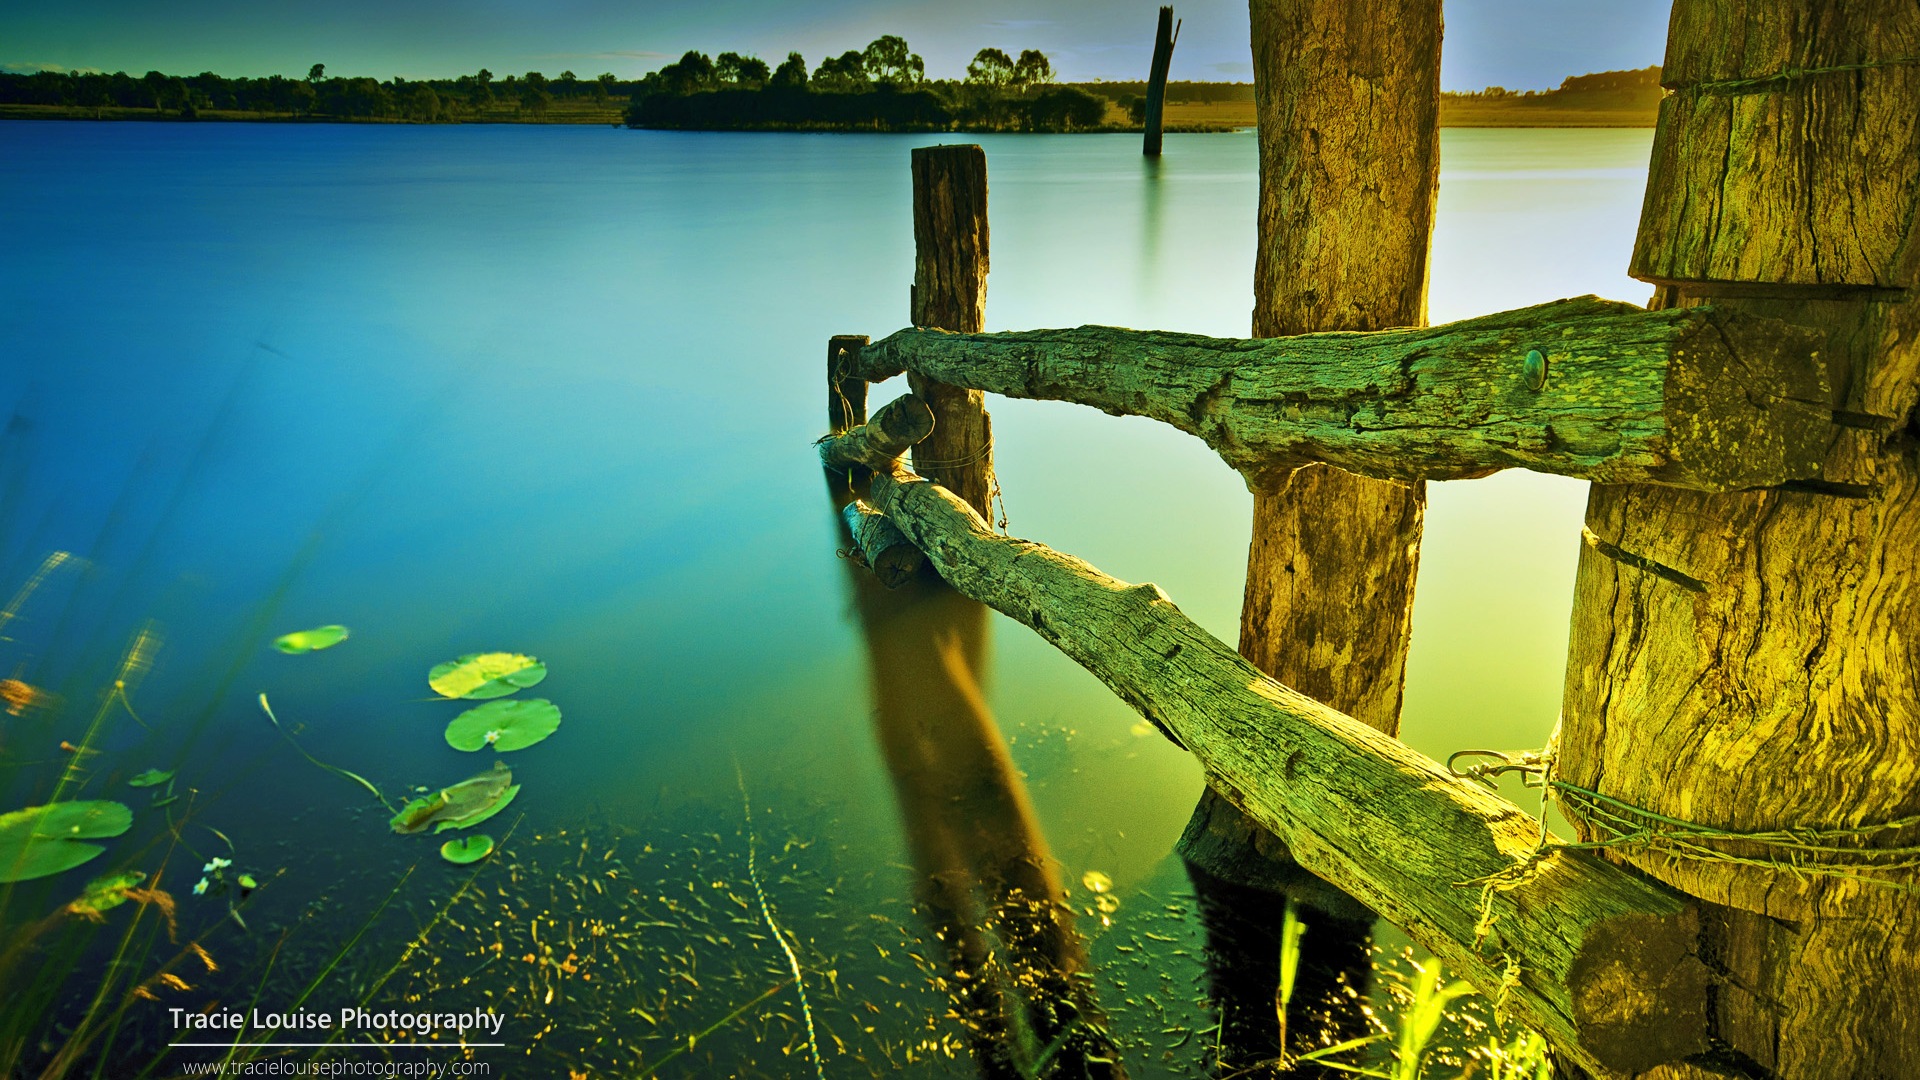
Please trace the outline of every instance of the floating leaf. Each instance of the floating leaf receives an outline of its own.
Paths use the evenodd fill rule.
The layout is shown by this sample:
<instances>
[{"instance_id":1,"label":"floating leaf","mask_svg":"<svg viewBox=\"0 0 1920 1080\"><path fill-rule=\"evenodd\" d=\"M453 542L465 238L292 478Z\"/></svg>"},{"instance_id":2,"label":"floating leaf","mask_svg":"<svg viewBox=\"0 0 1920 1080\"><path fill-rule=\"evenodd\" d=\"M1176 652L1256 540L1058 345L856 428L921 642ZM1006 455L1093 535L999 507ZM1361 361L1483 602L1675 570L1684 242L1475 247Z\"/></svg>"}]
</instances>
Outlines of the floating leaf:
<instances>
[{"instance_id":1,"label":"floating leaf","mask_svg":"<svg viewBox=\"0 0 1920 1080\"><path fill-rule=\"evenodd\" d=\"M517 794L519 787L512 784L512 771L497 759L492 769L460 783L408 802L391 820L394 832L405 834L418 833L433 825L436 831L464 827L484 821L504 808Z\"/></svg>"},{"instance_id":2,"label":"floating leaf","mask_svg":"<svg viewBox=\"0 0 1920 1080\"><path fill-rule=\"evenodd\" d=\"M328 625L287 634L275 639L272 646L284 653L296 655L329 648L349 638L349 628L339 625Z\"/></svg>"},{"instance_id":3,"label":"floating leaf","mask_svg":"<svg viewBox=\"0 0 1920 1080\"><path fill-rule=\"evenodd\" d=\"M448 841L441 846L440 853L448 862L461 865L469 864L480 860L491 854L494 848L494 841L483 833Z\"/></svg>"},{"instance_id":4,"label":"floating leaf","mask_svg":"<svg viewBox=\"0 0 1920 1080\"><path fill-rule=\"evenodd\" d=\"M469 710L454 718L446 728L445 739L454 749L476 751L489 746L500 752L512 751L539 743L552 734L561 723L561 713L557 706L545 699L494 701Z\"/></svg>"},{"instance_id":5,"label":"floating leaf","mask_svg":"<svg viewBox=\"0 0 1920 1080\"><path fill-rule=\"evenodd\" d=\"M154 787L167 782L175 775L175 771L154 769L150 768L130 778L127 782L130 786L138 788Z\"/></svg>"},{"instance_id":6,"label":"floating leaf","mask_svg":"<svg viewBox=\"0 0 1920 1080\"><path fill-rule=\"evenodd\" d=\"M128 871L106 875L94 879L86 886L81 896L70 903L66 909L71 913L98 921L103 913L128 901L128 891L138 886L147 877L143 872Z\"/></svg>"},{"instance_id":7,"label":"floating leaf","mask_svg":"<svg viewBox=\"0 0 1920 1080\"><path fill-rule=\"evenodd\" d=\"M116 837L127 831L133 819L129 808L118 802L96 800L62 802L22 809L0 816L0 883L30 880L57 874L87 862L105 850L102 846L79 842L88 839Z\"/></svg>"},{"instance_id":8,"label":"floating leaf","mask_svg":"<svg viewBox=\"0 0 1920 1080\"><path fill-rule=\"evenodd\" d=\"M496 652L466 654L453 661L437 664L429 672L429 686L444 698L479 700L502 697L540 683L547 675L546 666L533 657L514 653Z\"/></svg>"},{"instance_id":9,"label":"floating leaf","mask_svg":"<svg viewBox=\"0 0 1920 1080\"><path fill-rule=\"evenodd\" d=\"M258 888L257 880L250 874L246 873L241 873L237 878L237 883L242 889L251 890Z\"/></svg>"}]
</instances>

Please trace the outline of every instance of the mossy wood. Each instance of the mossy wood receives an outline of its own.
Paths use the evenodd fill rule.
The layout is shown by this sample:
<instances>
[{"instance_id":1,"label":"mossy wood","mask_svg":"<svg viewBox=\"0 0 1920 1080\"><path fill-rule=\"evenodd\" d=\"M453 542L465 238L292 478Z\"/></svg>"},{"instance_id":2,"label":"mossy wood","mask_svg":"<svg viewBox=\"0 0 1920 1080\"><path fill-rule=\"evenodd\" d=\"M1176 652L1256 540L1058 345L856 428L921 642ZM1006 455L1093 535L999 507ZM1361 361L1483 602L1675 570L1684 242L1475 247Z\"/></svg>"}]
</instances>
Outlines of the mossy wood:
<instances>
[{"instance_id":1,"label":"mossy wood","mask_svg":"<svg viewBox=\"0 0 1920 1080\"><path fill-rule=\"evenodd\" d=\"M1272 680L1186 617L1154 585L1130 585L1041 545L1000 535L956 495L901 468L872 478L872 498L955 589L1033 628L1199 759L1213 788L1286 843L1299 863L1391 919L1485 993L1503 995L1507 1006L1590 1069L1628 1074L1704 1050L1705 970L1697 958L1697 916L1683 900L1589 854L1561 851L1548 856L1510 888L1487 890L1481 879L1511 871L1535 850L1538 826L1527 814L1377 731Z\"/></svg>"},{"instance_id":2,"label":"mossy wood","mask_svg":"<svg viewBox=\"0 0 1920 1080\"><path fill-rule=\"evenodd\" d=\"M818 445L823 465L831 469L856 465L872 468L887 469L911 447L928 438L936 426L933 411L917 395L908 394L885 405L869 420L821 440Z\"/></svg>"},{"instance_id":3,"label":"mossy wood","mask_svg":"<svg viewBox=\"0 0 1920 1080\"><path fill-rule=\"evenodd\" d=\"M944 145L911 150L915 262L909 318L913 326L971 333L983 329L989 255L986 158L978 145ZM994 489L990 419L979 390L943 383L915 373L909 380L914 393L926 402L938 422L934 435L915 449L915 466L920 472L954 490L985 515Z\"/></svg>"},{"instance_id":4,"label":"mossy wood","mask_svg":"<svg viewBox=\"0 0 1920 1080\"><path fill-rule=\"evenodd\" d=\"M1889 849L1920 845L1920 829L1888 827L1920 813L1920 303L1895 301L1881 286L1910 286L1917 217L1915 125L1920 119L1920 9L1910 5L1680 0L1674 8L1665 79L1678 90L1663 108L1635 262L1637 273L1681 280L1678 297L1713 295L1716 308L1815 327L1836 407L1847 422L1822 466L1828 489L1712 495L1644 485L1595 486L1586 526L1600 541L1580 553L1560 743L1560 777L1639 808L1727 832L1861 829L1821 850L1720 838L1690 846L1620 844L1615 856L1703 899L1703 937L1727 971L1710 1019L1716 1037L1754 1074L1789 1079L1920 1075L1920 872ZM1590 817L1584 825L1596 839L1619 835ZM1725 281L1754 285L1731 298Z\"/></svg>"},{"instance_id":5,"label":"mossy wood","mask_svg":"<svg viewBox=\"0 0 1920 1080\"><path fill-rule=\"evenodd\" d=\"M1634 276L1702 295L1783 294L1842 296L1913 288L1917 258L1912 214L1920 177L1920 16L1907 0L1862 0L1846 3L1805 0L1687 0L1674 5L1662 84L1671 91L1662 101L1641 225L1630 269Z\"/></svg>"},{"instance_id":6,"label":"mossy wood","mask_svg":"<svg viewBox=\"0 0 1920 1080\"><path fill-rule=\"evenodd\" d=\"M1015 397L1070 401L1165 422L1204 439L1256 489L1271 487L1305 462L1323 461L1363 475L1411 480L1461 478L1517 467L1605 482L1645 481L1709 491L1751 488L1816 477L1835 431L1816 336L1774 319L1708 307L1652 312L1587 296L1430 328L1248 340L1102 327L982 334L906 329L865 347L857 359L859 373L874 381L908 370L923 377Z\"/></svg>"},{"instance_id":7,"label":"mossy wood","mask_svg":"<svg viewBox=\"0 0 1920 1080\"><path fill-rule=\"evenodd\" d=\"M888 589L897 588L909 581L925 562L924 555L883 515L863 501L855 500L847 504L841 511L852 540L866 565Z\"/></svg>"}]
</instances>

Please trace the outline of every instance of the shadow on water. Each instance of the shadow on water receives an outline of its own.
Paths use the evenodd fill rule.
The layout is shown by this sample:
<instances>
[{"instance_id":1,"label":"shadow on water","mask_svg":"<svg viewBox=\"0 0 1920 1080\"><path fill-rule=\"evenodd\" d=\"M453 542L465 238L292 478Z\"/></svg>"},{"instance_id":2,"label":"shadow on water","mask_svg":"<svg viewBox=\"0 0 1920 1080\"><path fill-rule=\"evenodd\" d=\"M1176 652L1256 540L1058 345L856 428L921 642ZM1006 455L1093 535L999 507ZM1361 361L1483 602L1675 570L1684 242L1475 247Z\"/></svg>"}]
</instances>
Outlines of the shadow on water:
<instances>
[{"instance_id":1,"label":"shadow on water","mask_svg":"<svg viewBox=\"0 0 1920 1080\"><path fill-rule=\"evenodd\" d=\"M982 695L981 680L987 649L987 611L924 569L892 591L862 568L848 573L868 655L875 735L894 790L914 865L916 899L932 935L944 946L951 975L951 995L981 1076L993 1080L1041 1077L1125 1078L1103 1012L1094 994L1085 947L1056 867L1006 743ZM845 490L833 493L836 512L851 496Z\"/></svg>"}]
</instances>

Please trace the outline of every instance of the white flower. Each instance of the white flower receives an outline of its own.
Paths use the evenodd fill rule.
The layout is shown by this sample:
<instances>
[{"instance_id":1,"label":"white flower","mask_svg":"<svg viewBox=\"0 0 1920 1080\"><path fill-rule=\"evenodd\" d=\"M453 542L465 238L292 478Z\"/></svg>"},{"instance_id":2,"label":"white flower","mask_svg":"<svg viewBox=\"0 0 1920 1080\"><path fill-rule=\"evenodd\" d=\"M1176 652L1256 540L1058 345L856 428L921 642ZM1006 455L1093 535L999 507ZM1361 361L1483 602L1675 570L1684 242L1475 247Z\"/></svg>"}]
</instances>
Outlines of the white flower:
<instances>
[{"instance_id":1,"label":"white flower","mask_svg":"<svg viewBox=\"0 0 1920 1080\"><path fill-rule=\"evenodd\" d=\"M489 730L485 735L485 743L492 744L496 743L503 733L498 730Z\"/></svg>"},{"instance_id":2,"label":"white flower","mask_svg":"<svg viewBox=\"0 0 1920 1080\"><path fill-rule=\"evenodd\" d=\"M231 861L226 859L215 857L210 862L203 866L203 873L213 873L221 869L232 865Z\"/></svg>"},{"instance_id":3,"label":"white flower","mask_svg":"<svg viewBox=\"0 0 1920 1080\"><path fill-rule=\"evenodd\" d=\"M209 881L203 877L200 881L195 884L192 891L195 895L204 895L209 886Z\"/></svg>"}]
</instances>

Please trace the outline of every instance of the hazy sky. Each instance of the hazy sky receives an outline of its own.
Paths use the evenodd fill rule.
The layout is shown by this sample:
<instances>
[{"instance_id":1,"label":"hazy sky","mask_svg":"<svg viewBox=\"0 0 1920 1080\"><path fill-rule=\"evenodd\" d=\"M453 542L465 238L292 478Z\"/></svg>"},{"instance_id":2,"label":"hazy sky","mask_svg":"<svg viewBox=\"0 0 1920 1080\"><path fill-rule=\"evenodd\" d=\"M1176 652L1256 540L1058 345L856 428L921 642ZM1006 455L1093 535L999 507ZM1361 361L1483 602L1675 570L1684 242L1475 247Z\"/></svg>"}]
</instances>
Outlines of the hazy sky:
<instances>
[{"instance_id":1,"label":"hazy sky","mask_svg":"<svg viewBox=\"0 0 1920 1080\"><path fill-rule=\"evenodd\" d=\"M189 74L208 69L226 75L302 75L317 61L336 75L444 77L488 67L497 75L530 71L635 77L691 49L753 53L774 62L796 49L812 64L886 33L899 33L924 57L931 77L959 77L972 53L985 46L1045 51L1063 79L1145 77L1158 0L1122 4L1107 0L605 0L60 0L0 0L0 66ZM1446 90L1548 88L1571 74L1660 64L1670 0L1447 0L1443 74ZM1246 0L1188 0L1175 6L1184 26L1171 68L1174 79L1251 79Z\"/></svg>"}]
</instances>

